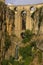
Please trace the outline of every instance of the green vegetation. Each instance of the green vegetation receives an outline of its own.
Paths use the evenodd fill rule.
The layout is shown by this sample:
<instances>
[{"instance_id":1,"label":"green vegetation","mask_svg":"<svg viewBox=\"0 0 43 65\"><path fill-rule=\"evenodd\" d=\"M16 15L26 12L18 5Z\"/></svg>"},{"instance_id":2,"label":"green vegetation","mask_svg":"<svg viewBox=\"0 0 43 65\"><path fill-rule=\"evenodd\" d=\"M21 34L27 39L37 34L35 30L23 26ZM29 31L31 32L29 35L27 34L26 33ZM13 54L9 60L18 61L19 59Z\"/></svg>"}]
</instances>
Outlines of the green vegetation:
<instances>
[{"instance_id":1,"label":"green vegetation","mask_svg":"<svg viewBox=\"0 0 43 65\"><path fill-rule=\"evenodd\" d=\"M8 60L3 59L2 64L3 65L8 65Z\"/></svg>"},{"instance_id":2,"label":"green vegetation","mask_svg":"<svg viewBox=\"0 0 43 65\"><path fill-rule=\"evenodd\" d=\"M15 57L10 56L9 60L3 60L2 65L9 65L9 63L13 65L30 65L30 63L34 60L35 54L37 50L36 45L36 41L32 42L31 41L30 45L29 45L25 47L21 47L19 48L19 52L20 56L22 56L21 60L17 61L19 60L15 60ZM40 50L39 50L37 54L38 54L38 62L41 63L42 59L42 54ZM33 46L34 48L32 51Z\"/></svg>"},{"instance_id":3,"label":"green vegetation","mask_svg":"<svg viewBox=\"0 0 43 65\"><path fill-rule=\"evenodd\" d=\"M42 52L40 51L38 51L38 62L41 63L42 61Z\"/></svg>"},{"instance_id":4,"label":"green vegetation","mask_svg":"<svg viewBox=\"0 0 43 65\"><path fill-rule=\"evenodd\" d=\"M5 55L6 55L7 50L8 50L11 44L11 40L10 40L10 37L6 31L5 38L4 39L5 41L4 41L4 47L3 47L3 51L2 52L4 52L2 53L2 57L1 58L2 58L2 61L1 62L2 62L2 65L8 65L8 60L5 59ZM3 54L4 53L4 54Z\"/></svg>"},{"instance_id":5,"label":"green vegetation","mask_svg":"<svg viewBox=\"0 0 43 65\"><path fill-rule=\"evenodd\" d=\"M12 57L8 60L4 59L2 62L2 65L11 65L9 64L14 65L23 65L23 63L18 62L20 61L15 61L14 57Z\"/></svg>"},{"instance_id":6,"label":"green vegetation","mask_svg":"<svg viewBox=\"0 0 43 65\"><path fill-rule=\"evenodd\" d=\"M9 62L12 64L14 64L14 60L15 58L11 56L10 55Z\"/></svg>"},{"instance_id":7,"label":"green vegetation","mask_svg":"<svg viewBox=\"0 0 43 65\"><path fill-rule=\"evenodd\" d=\"M30 56L26 58L24 64L25 65L31 65L29 64L33 61L33 57Z\"/></svg>"},{"instance_id":8,"label":"green vegetation","mask_svg":"<svg viewBox=\"0 0 43 65\"><path fill-rule=\"evenodd\" d=\"M21 59L24 60L24 65L28 65L33 61L35 52L32 51L32 45L28 45L28 46L21 48L19 50L20 55L24 58Z\"/></svg>"},{"instance_id":9,"label":"green vegetation","mask_svg":"<svg viewBox=\"0 0 43 65\"><path fill-rule=\"evenodd\" d=\"M33 35L35 35L31 32L33 31L27 30L24 32L24 37L22 41L24 43L29 42L32 38Z\"/></svg>"},{"instance_id":10,"label":"green vegetation","mask_svg":"<svg viewBox=\"0 0 43 65\"><path fill-rule=\"evenodd\" d=\"M32 52L31 48L32 50L31 46L27 46L27 47L20 48L19 51L21 55L23 58L24 59L29 56L32 56ZM27 53L27 51L28 51L28 52Z\"/></svg>"},{"instance_id":11,"label":"green vegetation","mask_svg":"<svg viewBox=\"0 0 43 65\"><path fill-rule=\"evenodd\" d=\"M27 46L22 48L20 46L19 51L19 53L22 57L21 61L16 61L14 57L10 56L9 60L3 60L2 65L9 65L9 63L13 65L29 65L32 61L34 59L34 55L35 51L33 54L32 47L35 47L34 43L35 44L35 41L33 44L33 41L31 44Z\"/></svg>"},{"instance_id":12,"label":"green vegetation","mask_svg":"<svg viewBox=\"0 0 43 65\"><path fill-rule=\"evenodd\" d=\"M30 43L31 47L34 47L34 49L38 49L36 47L36 41L34 41Z\"/></svg>"},{"instance_id":13,"label":"green vegetation","mask_svg":"<svg viewBox=\"0 0 43 65\"><path fill-rule=\"evenodd\" d=\"M7 32L6 31L5 38L5 50L6 52L11 44L10 36L9 36Z\"/></svg>"}]
</instances>

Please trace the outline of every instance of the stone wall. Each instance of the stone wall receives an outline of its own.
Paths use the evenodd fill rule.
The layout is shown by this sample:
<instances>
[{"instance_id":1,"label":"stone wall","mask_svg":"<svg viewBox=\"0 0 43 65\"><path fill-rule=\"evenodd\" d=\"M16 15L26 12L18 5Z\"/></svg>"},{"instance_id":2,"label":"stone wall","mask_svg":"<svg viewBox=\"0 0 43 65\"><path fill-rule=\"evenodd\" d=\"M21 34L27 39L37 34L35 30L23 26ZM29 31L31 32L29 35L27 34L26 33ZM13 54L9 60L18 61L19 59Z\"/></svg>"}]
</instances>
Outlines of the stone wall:
<instances>
[{"instance_id":1,"label":"stone wall","mask_svg":"<svg viewBox=\"0 0 43 65\"><path fill-rule=\"evenodd\" d=\"M41 6L43 6L43 4L37 4L37 5L24 5L24 6L20 6L18 5L18 6L14 6L14 5L8 5L9 8L15 12L14 16L15 16L14 23L15 24L15 29L14 29L15 31L13 33L15 33L17 37L17 36L20 37L21 32L25 31L25 29L24 30L22 30L22 18L21 18L21 12L24 10L25 10L27 15L26 15L26 29L32 30L32 27L33 27L33 22L34 22L34 25L36 20L34 21L32 20L31 15L36 10L36 8L40 8ZM38 30L38 25L36 24L36 27L34 28L34 32L37 33L37 30ZM43 26L41 27L42 30ZM33 7L33 10L31 9ZM8 32L11 33L11 31ZM9 28L9 27L8 27ZM10 30L10 29L9 29ZM43 30L42 31L43 31Z\"/></svg>"},{"instance_id":2,"label":"stone wall","mask_svg":"<svg viewBox=\"0 0 43 65\"><path fill-rule=\"evenodd\" d=\"M0 0L1 2L5 2L5 0Z\"/></svg>"}]
</instances>

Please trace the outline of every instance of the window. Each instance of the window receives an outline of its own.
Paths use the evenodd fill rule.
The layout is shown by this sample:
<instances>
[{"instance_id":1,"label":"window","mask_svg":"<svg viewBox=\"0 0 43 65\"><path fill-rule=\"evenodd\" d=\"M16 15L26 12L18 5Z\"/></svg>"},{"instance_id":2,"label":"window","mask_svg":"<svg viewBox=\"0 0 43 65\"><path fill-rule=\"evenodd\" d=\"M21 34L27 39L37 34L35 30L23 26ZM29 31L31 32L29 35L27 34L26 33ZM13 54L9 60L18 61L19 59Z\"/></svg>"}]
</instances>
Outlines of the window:
<instances>
[{"instance_id":1,"label":"window","mask_svg":"<svg viewBox=\"0 0 43 65\"><path fill-rule=\"evenodd\" d=\"M25 30L26 28L26 11L24 9L21 13L22 21L22 30Z\"/></svg>"}]
</instances>

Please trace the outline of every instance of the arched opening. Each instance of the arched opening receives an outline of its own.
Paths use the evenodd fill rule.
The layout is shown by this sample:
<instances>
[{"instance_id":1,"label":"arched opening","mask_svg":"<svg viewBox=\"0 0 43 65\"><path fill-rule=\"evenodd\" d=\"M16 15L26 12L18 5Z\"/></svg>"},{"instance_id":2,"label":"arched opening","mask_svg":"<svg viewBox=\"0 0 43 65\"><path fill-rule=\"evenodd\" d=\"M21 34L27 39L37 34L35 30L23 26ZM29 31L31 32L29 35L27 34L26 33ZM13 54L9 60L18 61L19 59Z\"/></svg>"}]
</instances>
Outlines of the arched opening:
<instances>
[{"instance_id":1,"label":"arched opening","mask_svg":"<svg viewBox=\"0 0 43 65\"><path fill-rule=\"evenodd\" d=\"M23 32L21 32L21 38L24 39L25 37L25 33Z\"/></svg>"},{"instance_id":2,"label":"arched opening","mask_svg":"<svg viewBox=\"0 0 43 65\"><path fill-rule=\"evenodd\" d=\"M30 13L34 13L32 12L36 11L36 7L32 6L30 8Z\"/></svg>"},{"instance_id":3,"label":"arched opening","mask_svg":"<svg viewBox=\"0 0 43 65\"><path fill-rule=\"evenodd\" d=\"M27 29L26 28L26 11L24 9L21 13L22 23L21 21L22 29L23 30Z\"/></svg>"}]
</instances>

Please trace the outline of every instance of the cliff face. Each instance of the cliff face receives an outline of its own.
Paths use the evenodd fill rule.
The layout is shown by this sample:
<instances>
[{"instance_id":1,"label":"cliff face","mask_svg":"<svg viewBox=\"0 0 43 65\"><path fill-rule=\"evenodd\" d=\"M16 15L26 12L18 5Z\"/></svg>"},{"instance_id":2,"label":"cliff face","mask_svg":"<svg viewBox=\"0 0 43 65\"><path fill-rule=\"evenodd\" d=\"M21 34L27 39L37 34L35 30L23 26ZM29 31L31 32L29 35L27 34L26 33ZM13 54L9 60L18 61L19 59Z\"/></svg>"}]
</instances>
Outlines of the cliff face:
<instances>
[{"instance_id":1,"label":"cliff face","mask_svg":"<svg viewBox=\"0 0 43 65\"><path fill-rule=\"evenodd\" d=\"M41 7L37 9L35 9L37 10L33 12L31 16L34 22L36 19L36 23L35 26L37 23L38 29L38 33L40 30L40 33L43 33L43 28L42 30L43 26L43 6Z\"/></svg>"},{"instance_id":2,"label":"cliff face","mask_svg":"<svg viewBox=\"0 0 43 65\"><path fill-rule=\"evenodd\" d=\"M4 35L5 34L5 30L7 30L7 32L9 33L9 35L11 34L11 35L15 33L17 37L20 37L21 32L25 31L21 29L22 28L22 17L21 17L21 12L23 12L24 11L24 13L26 13L26 29L30 29L31 30L32 29L32 25L34 23L35 25L34 25L35 27L34 27L34 32L36 31L37 32L36 30L37 30L38 27L37 27L37 23L36 22L38 22L38 18L39 18L39 25L42 27L40 28L43 34L43 24L42 23L43 23L43 18L42 17L43 17L43 7L42 6L43 6L43 4L42 5L33 5L35 8L39 8L37 12L35 12L34 16L35 20L33 20L31 19L31 15L33 10L31 11L30 7L31 8L31 6L28 5L28 6L17 6L17 7L16 6L9 6L8 8L7 5L6 5L3 3L3 4L0 4L0 26L2 30L0 31L0 39L1 41L0 42L1 42L0 49L1 50L1 53L0 54L1 54L0 57L1 58L1 55L2 55L2 59L3 59L3 53L5 54L3 47L4 48L4 41L5 39L4 38L6 37ZM10 47L8 48L8 51L6 52L6 55L5 58L9 58L12 55L14 56L14 53L15 53L15 48L16 48L16 45L15 45L15 39L12 40L11 38L11 41L13 41ZM0 3L1 1L4 2L4 0L0 0ZM43 39L43 36L41 36L40 38ZM3 5L4 5L4 8L3 8ZM41 6L42 8L40 9ZM40 23L42 24L40 25ZM14 26L15 23L15 26ZM14 10L13 9L14 8ZM7 13L5 14L5 13ZM3 17L3 16L5 16ZM37 19L37 21L36 20ZM19 43L17 42L17 43ZM1 6L2 5L2 6ZM16 8L15 7L16 7ZM13 16L13 17L12 17ZM37 17L38 16L38 17ZM39 17L40 16L40 17ZM42 19L41 19L42 18ZM40 19L41 19L41 20ZM36 24L35 24L36 23ZM13 27L12 26L13 26ZM3 35L2 35L3 34ZM7 36L6 36L7 37ZM2 43L3 43L3 44ZM2 46L2 47L1 47ZM3 53L2 53L3 52Z\"/></svg>"}]
</instances>

